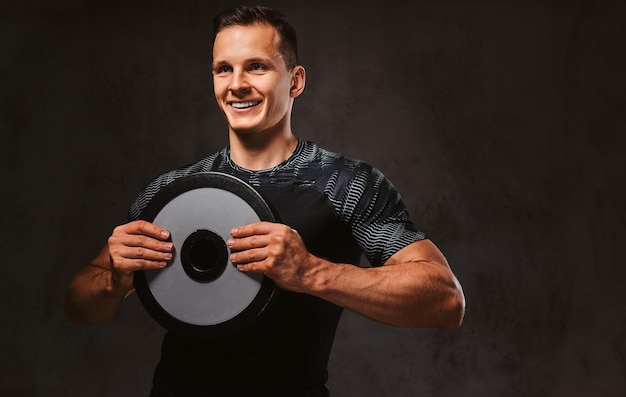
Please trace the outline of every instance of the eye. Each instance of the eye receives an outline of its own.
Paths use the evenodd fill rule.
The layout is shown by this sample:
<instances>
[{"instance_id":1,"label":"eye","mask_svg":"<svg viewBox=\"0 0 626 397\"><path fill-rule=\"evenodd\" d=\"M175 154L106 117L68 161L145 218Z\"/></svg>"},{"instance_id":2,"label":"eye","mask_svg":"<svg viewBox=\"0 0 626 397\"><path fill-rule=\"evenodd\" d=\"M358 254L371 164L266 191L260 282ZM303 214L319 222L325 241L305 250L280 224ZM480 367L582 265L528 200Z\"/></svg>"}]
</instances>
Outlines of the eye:
<instances>
[{"instance_id":1,"label":"eye","mask_svg":"<svg viewBox=\"0 0 626 397\"><path fill-rule=\"evenodd\" d=\"M256 72L265 71L267 68L263 65L259 63L255 63L251 64L249 69Z\"/></svg>"},{"instance_id":2,"label":"eye","mask_svg":"<svg viewBox=\"0 0 626 397\"><path fill-rule=\"evenodd\" d=\"M232 72L232 68L230 66L224 65L220 65L222 66L217 66L214 70L214 74L224 74Z\"/></svg>"}]
</instances>

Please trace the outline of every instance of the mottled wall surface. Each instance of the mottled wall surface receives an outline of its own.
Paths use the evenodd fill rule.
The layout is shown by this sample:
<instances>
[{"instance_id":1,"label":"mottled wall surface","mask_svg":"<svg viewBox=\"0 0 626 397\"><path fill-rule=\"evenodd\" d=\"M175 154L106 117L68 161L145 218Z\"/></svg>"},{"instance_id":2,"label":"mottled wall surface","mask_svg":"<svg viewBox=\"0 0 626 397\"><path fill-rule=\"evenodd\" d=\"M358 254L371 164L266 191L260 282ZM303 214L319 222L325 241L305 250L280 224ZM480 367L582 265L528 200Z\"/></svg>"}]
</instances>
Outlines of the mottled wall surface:
<instances>
[{"instance_id":1,"label":"mottled wall surface","mask_svg":"<svg viewBox=\"0 0 626 397\"><path fill-rule=\"evenodd\" d=\"M614 1L527 2L451 1L377 2L275 1L300 31L301 61L308 71L307 89L294 108L294 130L299 137L371 163L387 174L401 191L415 221L441 247L463 285L468 303L464 325L457 331L391 328L346 312L339 329L330 366L330 386L335 396L626 396L626 313L621 285L626 274L621 253L626 221L624 185L626 108L625 2ZM194 1L165 2L44 0L0 4L0 164L3 178L0 199L2 274L0 281L0 393L4 396L147 396L163 332L134 297L129 298L114 322L96 327L72 328L61 311L66 287L71 275L96 255L114 226L124 221L127 208L143 185L156 174L194 161L226 145L226 127L214 103L210 73L211 15L233 3Z\"/></svg>"}]
</instances>

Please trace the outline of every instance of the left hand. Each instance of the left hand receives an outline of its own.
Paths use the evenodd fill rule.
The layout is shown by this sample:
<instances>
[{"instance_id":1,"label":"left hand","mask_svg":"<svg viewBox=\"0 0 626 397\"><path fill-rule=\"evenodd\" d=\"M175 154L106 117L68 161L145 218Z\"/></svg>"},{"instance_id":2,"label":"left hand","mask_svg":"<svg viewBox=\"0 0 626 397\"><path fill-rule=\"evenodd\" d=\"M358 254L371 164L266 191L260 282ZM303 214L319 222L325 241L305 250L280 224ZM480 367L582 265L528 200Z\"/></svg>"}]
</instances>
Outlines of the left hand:
<instances>
[{"instance_id":1,"label":"left hand","mask_svg":"<svg viewBox=\"0 0 626 397\"><path fill-rule=\"evenodd\" d=\"M306 281L312 281L308 278L318 259L308 252L302 239L297 231L283 224L267 222L260 222L238 227L231 230L231 238L226 242L232 253L230 257L231 262L236 265L241 272L259 272L270 278L280 287L287 290L304 293Z\"/></svg>"}]
</instances>

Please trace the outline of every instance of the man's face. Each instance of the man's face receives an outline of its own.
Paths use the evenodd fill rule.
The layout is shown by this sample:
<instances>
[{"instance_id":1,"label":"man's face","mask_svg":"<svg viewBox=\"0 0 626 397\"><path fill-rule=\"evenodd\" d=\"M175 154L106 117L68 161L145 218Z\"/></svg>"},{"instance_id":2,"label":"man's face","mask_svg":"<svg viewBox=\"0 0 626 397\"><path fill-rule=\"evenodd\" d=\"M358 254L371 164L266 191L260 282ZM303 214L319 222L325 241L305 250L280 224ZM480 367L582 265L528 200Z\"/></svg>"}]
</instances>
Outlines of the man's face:
<instances>
[{"instance_id":1,"label":"man's face","mask_svg":"<svg viewBox=\"0 0 626 397\"><path fill-rule=\"evenodd\" d=\"M263 24L246 26L231 26L219 32L215 39L213 51L213 75L215 96L218 104L227 120L230 130L238 134L278 133L290 127L290 114L293 100L302 90L294 90L294 76L298 76L299 66L289 71L279 51L279 36L273 27Z\"/></svg>"}]
</instances>

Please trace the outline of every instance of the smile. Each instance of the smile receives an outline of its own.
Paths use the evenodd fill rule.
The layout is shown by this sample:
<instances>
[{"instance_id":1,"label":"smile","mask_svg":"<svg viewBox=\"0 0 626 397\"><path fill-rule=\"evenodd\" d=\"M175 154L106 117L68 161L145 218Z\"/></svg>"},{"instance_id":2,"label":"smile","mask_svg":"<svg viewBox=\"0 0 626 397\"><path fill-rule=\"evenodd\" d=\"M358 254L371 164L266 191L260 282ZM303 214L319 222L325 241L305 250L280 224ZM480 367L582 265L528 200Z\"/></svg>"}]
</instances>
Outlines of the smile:
<instances>
[{"instance_id":1,"label":"smile","mask_svg":"<svg viewBox=\"0 0 626 397\"><path fill-rule=\"evenodd\" d=\"M231 106L237 109L244 109L252 107L257 105L262 102L260 101L249 101L245 102L231 102L230 105Z\"/></svg>"}]
</instances>

